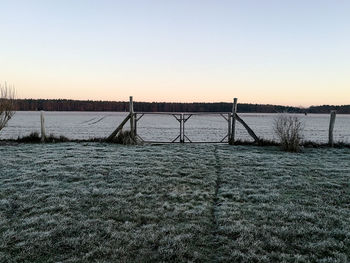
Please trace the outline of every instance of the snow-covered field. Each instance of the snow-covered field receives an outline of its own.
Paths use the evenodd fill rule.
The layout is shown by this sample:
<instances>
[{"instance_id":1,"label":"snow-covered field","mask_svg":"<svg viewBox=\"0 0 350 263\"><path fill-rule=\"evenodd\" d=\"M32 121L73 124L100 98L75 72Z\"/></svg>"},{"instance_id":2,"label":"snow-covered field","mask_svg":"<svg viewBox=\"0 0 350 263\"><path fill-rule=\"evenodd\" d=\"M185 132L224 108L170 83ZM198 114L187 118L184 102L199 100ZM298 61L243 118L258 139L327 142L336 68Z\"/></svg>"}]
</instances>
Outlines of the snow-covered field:
<instances>
[{"instance_id":1,"label":"snow-covered field","mask_svg":"<svg viewBox=\"0 0 350 263\"><path fill-rule=\"evenodd\" d=\"M206 262L349 262L350 255L350 149L308 149L298 154L285 153L274 147L264 147L216 145L163 145L127 146L93 143L63 143L59 144L34 144L0 145L0 262Z\"/></svg>"},{"instance_id":2,"label":"snow-covered field","mask_svg":"<svg viewBox=\"0 0 350 263\"><path fill-rule=\"evenodd\" d=\"M117 126L121 123L128 113L124 112L45 112L45 119L46 133L58 136L62 135L68 138L73 139L104 138L110 135ZM228 127L227 121L222 116L218 115L194 115L185 123L185 133L191 141L221 141L227 133ZM173 141L179 134L179 123L173 116L152 114L143 116L138 123L138 134L144 139L148 141ZM40 132L40 112L17 112L0 134L0 139L16 139L19 137L28 135L33 132ZM328 142L329 114L310 114L306 115L298 114L304 126L303 136L305 140L324 143ZM273 128L273 124L277 114L253 114L243 113L239 114L255 132L261 138L272 140L276 140ZM337 114L334 130L334 141L350 143L350 115L343 115ZM252 140L241 124L237 122L236 138L242 140Z\"/></svg>"}]
</instances>

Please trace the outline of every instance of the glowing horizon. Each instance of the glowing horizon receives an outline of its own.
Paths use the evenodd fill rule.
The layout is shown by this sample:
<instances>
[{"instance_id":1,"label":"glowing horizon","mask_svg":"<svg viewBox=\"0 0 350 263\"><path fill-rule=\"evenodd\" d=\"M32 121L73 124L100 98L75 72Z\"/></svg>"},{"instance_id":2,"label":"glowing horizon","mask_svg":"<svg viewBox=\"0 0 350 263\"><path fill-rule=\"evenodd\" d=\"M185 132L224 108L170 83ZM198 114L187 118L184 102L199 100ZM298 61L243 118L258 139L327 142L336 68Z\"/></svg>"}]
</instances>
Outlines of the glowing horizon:
<instances>
[{"instance_id":1,"label":"glowing horizon","mask_svg":"<svg viewBox=\"0 0 350 263\"><path fill-rule=\"evenodd\" d=\"M127 101L130 94L134 96L135 101L157 102L232 102L232 97L237 97L241 103L272 104L308 107L312 105L350 105L350 35L347 31L350 27L350 2L318 1L263 1L196 1L127 1L73 1L46 2L48 1L1 1L0 6L2 11L2 22L0 26L0 83L8 82L16 87L18 98Z\"/></svg>"}]
</instances>

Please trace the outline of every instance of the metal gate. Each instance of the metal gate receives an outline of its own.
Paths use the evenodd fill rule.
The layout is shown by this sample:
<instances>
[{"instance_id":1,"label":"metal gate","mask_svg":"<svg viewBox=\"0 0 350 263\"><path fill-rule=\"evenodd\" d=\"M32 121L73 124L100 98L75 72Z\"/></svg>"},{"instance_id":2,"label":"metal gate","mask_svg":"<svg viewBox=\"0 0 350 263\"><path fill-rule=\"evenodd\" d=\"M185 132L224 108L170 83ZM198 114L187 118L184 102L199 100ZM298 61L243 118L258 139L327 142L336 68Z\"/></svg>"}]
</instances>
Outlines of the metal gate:
<instances>
[{"instance_id":1,"label":"metal gate","mask_svg":"<svg viewBox=\"0 0 350 263\"><path fill-rule=\"evenodd\" d=\"M135 124L134 126L135 134L142 142L149 143L190 143L194 142L186 133L186 123L190 120L192 116L199 115L221 116L227 123L227 130L224 136L221 140L215 141L195 141L195 143L228 143L230 139L231 129L231 125L232 113L228 112L221 113L221 112L214 113L212 112L208 113L204 112L192 113L180 113L160 112L154 113L156 112L135 112L134 115ZM144 115L164 115L173 116L177 120L179 124L179 128L178 133L176 137L169 141L148 141L143 139L137 131L138 123Z\"/></svg>"}]
</instances>

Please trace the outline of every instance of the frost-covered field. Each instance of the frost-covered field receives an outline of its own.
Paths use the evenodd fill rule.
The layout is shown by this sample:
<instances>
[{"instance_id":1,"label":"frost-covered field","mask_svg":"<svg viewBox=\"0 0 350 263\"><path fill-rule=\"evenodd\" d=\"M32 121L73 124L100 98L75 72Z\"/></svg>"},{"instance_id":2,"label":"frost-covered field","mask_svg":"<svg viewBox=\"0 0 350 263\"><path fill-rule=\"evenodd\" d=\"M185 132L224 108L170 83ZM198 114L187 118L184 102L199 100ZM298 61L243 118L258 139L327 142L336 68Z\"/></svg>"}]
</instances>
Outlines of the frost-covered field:
<instances>
[{"instance_id":1,"label":"frost-covered field","mask_svg":"<svg viewBox=\"0 0 350 263\"><path fill-rule=\"evenodd\" d=\"M0 145L0 262L181 262L185 261L204 262L349 262L350 255L350 149L307 149L301 154L284 153L273 147L266 148L220 145L167 145L127 146L92 143L64 143L60 144L34 144Z\"/></svg>"},{"instance_id":2,"label":"frost-covered field","mask_svg":"<svg viewBox=\"0 0 350 263\"><path fill-rule=\"evenodd\" d=\"M79 139L102 138L108 137L129 113L124 112L45 112L45 119L46 133L58 136L62 135L70 139ZM191 141L221 141L227 133L228 125L226 120L221 115L194 115L185 123L185 133ZM166 141L170 142L176 138L179 134L179 123L172 115L163 115L154 114L143 116L138 123L138 134L144 139L148 141ZM40 132L40 112L17 112L0 134L0 139L16 139L20 137L28 135L33 132ZM308 114L307 116L300 114L296 114L301 120L304 126L303 136L305 140L321 143L328 142L329 114ZM255 132L261 138L271 140L276 140L273 128L274 120L278 114L263 114L241 113L240 115L245 121ZM343 115L337 114L334 130L334 141L350 143L350 115ZM236 138L242 140L252 140L242 125L237 122Z\"/></svg>"}]
</instances>

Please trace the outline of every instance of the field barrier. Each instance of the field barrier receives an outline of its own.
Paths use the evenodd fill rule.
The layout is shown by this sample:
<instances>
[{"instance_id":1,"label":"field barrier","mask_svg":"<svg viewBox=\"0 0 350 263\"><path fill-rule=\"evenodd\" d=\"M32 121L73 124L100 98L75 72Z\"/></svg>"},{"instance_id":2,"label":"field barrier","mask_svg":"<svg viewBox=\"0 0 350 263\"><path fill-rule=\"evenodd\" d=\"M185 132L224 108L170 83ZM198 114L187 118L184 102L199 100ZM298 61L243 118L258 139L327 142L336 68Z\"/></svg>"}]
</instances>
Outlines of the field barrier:
<instances>
[{"instance_id":1,"label":"field barrier","mask_svg":"<svg viewBox=\"0 0 350 263\"><path fill-rule=\"evenodd\" d=\"M151 114L161 114L173 116L177 120L179 124L179 134L172 140L165 143L190 143L194 142L186 135L186 123L192 116L197 115L218 115L223 117L227 122L227 133L221 140L209 142L205 141L196 141L196 143L225 143L234 144L235 138L235 133L236 121L240 122L244 126L248 132L252 137L257 144L260 140L256 135L252 129L237 115L237 98L234 98L233 103L232 112L222 112L224 113L216 112L188 113L180 113L164 112L160 113L148 112L134 112L133 102L133 98L134 97L130 96L129 105L129 114L124 120L116 129L107 139L109 141L113 141L118 135L122 130L125 124L130 120L130 127L131 137L136 139L137 138L143 142L148 143L163 143L165 142L153 141L146 141L138 134L137 130L138 122L144 115Z\"/></svg>"},{"instance_id":2,"label":"field barrier","mask_svg":"<svg viewBox=\"0 0 350 263\"><path fill-rule=\"evenodd\" d=\"M235 144L236 124L238 121L244 127L247 132L253 139L255 144L261 144L263 142L248 125L237 113L237 98L233 98L232 112L134 112L133 97L130 95L129 106L129 114L105 140L108 141L115 141L120 134L127 123L130 123L129 137L135 142L152 143L227 143L232 145ZM178 123L178 132L174 133L173 137L168 141L146 140L143 138L143 134L139 134L138 130L139 122L143 117L149 115L160 115L173 117ZM225 120L226 123L223 135L218 139L209 141L193 140L188 132L187 123L197 116L217 116ZM328 142L329 146L334 146L333 136L333 132L336 115L336 111L331 111L329 127ZM44 112L41 112L41 141L45 142L46 137L45 130L45 123ZM157 122L151 124L157 127Z\"/></svg>"},{"instance_id":3,"label":"field barrier","mask_svg":"<svg viewBox=\"0 0 350 263\"><path fill-rule=\"evenodd\" d=\"M254 140L255 143L259 143L260 139L248 125L238 116L237 111L237 98L234 98L233 101L232 112L211 112L189 113L180 113L164 112L160 113L148 112L134 112L133 102L133 98L134 97L130 96L129 103L129 114L124 120L107 139L109 141L113 141L118 135L122 130L125 124L130 120L130 127L131 137L137 138L143 142L162 143L158 141L146 141L139 135L137 130L138 122L142 117L148 114L161 114L173 116L177 120L179 124L179 132L177 136L172 140L166 143L190 143L194 142L186 135L186 123L192 116L197 115L219 115L227 121L227 133L221 140L217 141L207 142L209 141L196 141L196 143L225 143L234 144L235 140L236 121L240 122Z\"/></svg>"}]
</instances>

